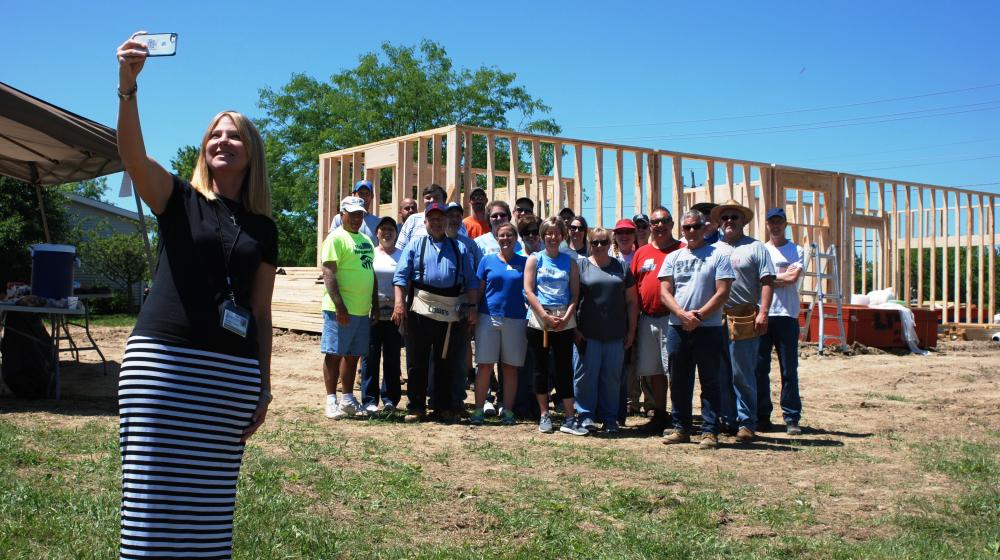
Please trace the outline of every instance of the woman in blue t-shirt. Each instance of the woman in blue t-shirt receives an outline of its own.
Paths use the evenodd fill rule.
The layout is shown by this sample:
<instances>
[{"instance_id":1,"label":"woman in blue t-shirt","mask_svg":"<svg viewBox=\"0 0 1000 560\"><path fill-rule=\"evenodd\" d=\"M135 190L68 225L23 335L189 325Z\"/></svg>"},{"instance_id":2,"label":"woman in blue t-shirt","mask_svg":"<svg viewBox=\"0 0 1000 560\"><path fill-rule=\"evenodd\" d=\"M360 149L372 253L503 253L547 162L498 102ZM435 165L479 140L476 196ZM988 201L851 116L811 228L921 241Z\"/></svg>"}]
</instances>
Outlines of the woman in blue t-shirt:
<instances>
[{"instance_id":1,"label":"woman in blue t-shirt","mask_svg":"<svg viewBox=\"0 0 1000 560\"><path fill-rule=\"evenodd\" d=\"M515 228L511 223L504 223L498 227L495 233L500 252L486 256L480 261L477 272L482 296L479 305L480 317L476 326L476 359L478 367L475 389L475 400L476 408L470 420L472 425L483 425L485 415L483 410L494 365L502 362L502 376L504 401L501 422L505 425L512 425L516 422L513 407L517 389L517 371L524 363L526 351L526 336L525 300L523 294L523 278L527 257L514 253L518 235Z\"/></svg>"},{"instance_id":2,"label":"woman in blue t-shirt","mask_svg":"<svg viewBox=\"0 0 1000 560\"><path fill-rule=\"evenodd\" d=\"M586 435L587 431L575 416L574 405L572 351L579 286L579 270L575 258L559 250L566 235L566 226L559 217L551 217L542 222L539 232L543 240L543 250L528 257L525 267L524 290L529 307L528 342L535 357L534 388L540 411L539 431L550 434L553 430L548 410L550 386L549 358L554 359L555 369L553 375L558 399L562 401L565 419L560 431L574 435Z\"/></svg>"}]
</instances>

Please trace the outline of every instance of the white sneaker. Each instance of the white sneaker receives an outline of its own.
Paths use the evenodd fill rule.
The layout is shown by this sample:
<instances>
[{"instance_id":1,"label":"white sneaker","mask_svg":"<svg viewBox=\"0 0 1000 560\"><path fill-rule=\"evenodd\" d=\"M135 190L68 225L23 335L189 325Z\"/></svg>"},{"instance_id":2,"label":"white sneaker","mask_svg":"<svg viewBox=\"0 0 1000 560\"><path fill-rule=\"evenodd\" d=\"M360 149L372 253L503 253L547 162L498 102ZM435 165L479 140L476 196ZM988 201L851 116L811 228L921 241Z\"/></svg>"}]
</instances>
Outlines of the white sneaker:
<instances>
[{"instance_id":1,"label":"white sneaker","mask_svg":"<svg viewBox=\"0 0 1000 560\"><path fill-rule=\"evenodd\" d=\"M336 399L327 399L325 406L325 417L332 419L336 418L339 411L339 407Z\"/></svg>"},{"instance_id":2,"label":"white sneaker","mask_svg":"<svg viewBox=\"0 0 1000 560\"><path fill-rule=\"evenodd\" d=\"M484 415L488 417L497 415L497 410L493 404L487 400L484 404L483 409Z\"/></svg>"},{"instance_id":3,"label":"white sneaker","mask_svg":"<svg viewBox=\"0 0 1000 560\"><path fill-rule=\"evenodd\" d=\"M349 396L341 399L340 410L345 416L349 416L351 417L355 416L359 408L359 403L354 399Z\"/></svg>"},{"instance_id":4,"label":"white sneaker","mask_svg":"<svg viewBox=\"0 0 1000 560\"><path fill-rule=\"evenodd\" d=\"M333 413L328 417L334 420L340 420L348 416L346 412L342 408L339 404L334 404L334 409Z\"/></svg>"},{"instance_id":5,"label":"white sneaker","mask_svg":"<svg viewBox=\"0 0 1000 560\"><path fill-rule=\"evenodd\" d=\"M369 416L373 416L377 415L378 411L378 406L375 404L369 404L364 407L364 413Z\"/></svg>"}]
</instances>

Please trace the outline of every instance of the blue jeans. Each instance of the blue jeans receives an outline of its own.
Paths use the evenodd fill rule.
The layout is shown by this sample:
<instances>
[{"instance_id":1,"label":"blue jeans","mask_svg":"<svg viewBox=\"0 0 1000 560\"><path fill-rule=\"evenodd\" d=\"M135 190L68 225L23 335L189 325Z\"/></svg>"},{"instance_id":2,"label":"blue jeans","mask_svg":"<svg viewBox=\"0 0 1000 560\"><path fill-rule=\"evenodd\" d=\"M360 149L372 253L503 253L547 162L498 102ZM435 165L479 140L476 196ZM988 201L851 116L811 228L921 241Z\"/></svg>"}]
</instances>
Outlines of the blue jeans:
<instances>
[{"instance_id":1,"label":"blue jeans","mask_svg":"<svg viewBox=\"0 0 1000 560\"><path fill-rule=\"evenodd\" d=\"M722 369L722 422L729 426L743 427L756 431L758 414L757 409L756 366L760 337L737 341L729 340L728 329L724 328L724 338L727 349Z\"/></svg>"},{"instance_id":2,"label":"blue jeans","mask_svg":"<svg viewBox=\"0 0 1000 560\"><path fill-rule=\"evenodd\" d=\"M680 325L670 325L667 335L667 350L670 356L672 379L670 386L671 410L673 428L690 434L692 427L692 403L696 365L701 389L702 422L702 433L718 434L717 414L719 409L720 385L720 368L724 347L725 327L699 327L692 331L684 331Z\"/></svg>"},{"instance_id":3,"label":"blue jeans","mask_svg":"<svg viewBox=\"0 0 1000 560\"><path fill-rule=\"evenodd\" d=\"M579 371L574 371L575 408L581 417L605 423L618 421L619 401L624 354L624 340L601 341L587 338L584 352L579 361L582 366Z\"/></svg>"},{"instance_id":4,"label":"blue jeans","mask_svg":"<svg viewBox=\"0 0 1000 560\"><path fill-rule=\"evenodd\" d=\"M756 370L758 421L769 420L773 407L770 395L770 386L771 352L773 348L777 351L781 377L780 405L785 423L799 423L801 414L801 402L798 383L798 351L799 325L797 317L771 316L768 321L768 329L766 334L760 337Z\"/></svg>"},{"instance_id":5,"label":"blue jeans","mask_svg":"<svg viewBox=\"0 0 1000 560\"><path fill-rule=\"evenodd\" d=\"M361 360L361 384L362 404L366 406L370 404L377 404L380 397L383 404L391 403L395 407L401 399L401 387L400 378L402 338L396 325L391 321L383 320L371 325L370 331L368 353ZM379 386L379 378L380 362L384 359L384 374L379 392L375 391Z\"/></svg>"}]
</instances>

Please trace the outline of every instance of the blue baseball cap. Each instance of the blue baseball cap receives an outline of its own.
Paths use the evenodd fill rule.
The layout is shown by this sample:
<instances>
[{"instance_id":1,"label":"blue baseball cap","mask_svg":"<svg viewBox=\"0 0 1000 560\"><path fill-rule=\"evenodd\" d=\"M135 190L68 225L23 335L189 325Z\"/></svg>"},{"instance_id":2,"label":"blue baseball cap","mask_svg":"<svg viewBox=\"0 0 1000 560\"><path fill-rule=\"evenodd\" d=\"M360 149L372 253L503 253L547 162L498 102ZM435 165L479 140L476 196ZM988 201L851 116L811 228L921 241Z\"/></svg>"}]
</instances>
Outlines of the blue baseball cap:
<instances>
[{"instance_id":1,"label":"blue baseball cap","mask_svg":"<svg viewBox=\"0 0 1000 560\"><path fill-rule=\"evenodd\" d=\"M424 212L425 216L431 212L434 211L446 213L446 209L445 205L438 203L429 203L425 208Z\"/></svg>"},{"instance_id":2,"label":"blue baseball cap","mask_svg":"<svg viewBox=\"0 0 1000 560\"><path fill-rule=\"evenodd\" d=\"M767 210L766 215L766 220L770 220L771 218L778 217L782 218L785 221L787 221L787 217L784 209L775 207Z\"/></svg>"},{"instance_id":3,"label":"blue baseball cap","mask_svg":"<svg viewBox=\"0 0 1000 560\"><path fill-rule=\"evenodd\" d=\"M464 211L462 206L458 203L453 201L453 202L448 203L445 208L446 212L457 209L460 212L464 214Z\"/></svg>"},{"instance_id":4,"label":"blue baseball cap","mask_svg":"<svg viewBox=\"0 0 1000 560\"><path fill-rule=\"evenodd\" d=\"M359 180L354 186L352 192L358 192L360 189L365 188L369 189L370 192L374 192L373 186L371 182L367 180Z\"/></svg>"}]
</instances>

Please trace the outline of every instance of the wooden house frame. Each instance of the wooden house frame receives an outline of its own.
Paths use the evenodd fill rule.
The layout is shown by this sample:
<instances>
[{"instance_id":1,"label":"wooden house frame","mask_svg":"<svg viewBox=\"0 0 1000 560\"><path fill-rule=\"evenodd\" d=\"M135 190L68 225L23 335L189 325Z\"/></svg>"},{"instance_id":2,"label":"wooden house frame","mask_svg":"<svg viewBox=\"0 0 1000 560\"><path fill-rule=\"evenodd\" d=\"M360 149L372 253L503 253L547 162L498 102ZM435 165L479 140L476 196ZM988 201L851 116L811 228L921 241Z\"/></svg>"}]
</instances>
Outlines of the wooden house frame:
<instances>
[{"instance_id":1,"label":"wooden house frame","mask_svg":"<svg viewBox=\"0 0 1000 560\"><path fill-rule=\"evenodd\" d=\"M459 201L468 209L468 197L474 185L485 188L490 200L502 199L511 204L523 195L535 201L536 215L549 216L568 206L579 214L586 200L594 201L594 225L612 226L616 219L665 205L676 217L698 201L721 202L732 197L755 211L747 233L766 240L763 215L768 207L784 206L794 242L801 244L837 245L844 296L892 286L899 298L943 310L945 322L991 324L996 313L995 254L997 250L995 227L1000 195L936 185L785 166L771 163L460 125L453 125L322 154L319 158L317 256L339 202L361 177L373 181L377 191L390 200L379 205L378 214L396 217L401 199L419 196L418 189L434 182L445 187L449 201ZM685 183L684 168L698 172L702 184ZM916 259L915 275L904 274ZM862 268L858 281L852 273L857 265ZM940 253L961 266L950 266Z\"/></svg>"}]
</instances>

